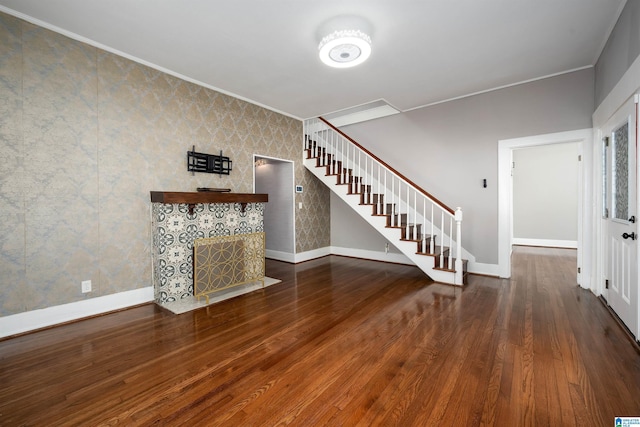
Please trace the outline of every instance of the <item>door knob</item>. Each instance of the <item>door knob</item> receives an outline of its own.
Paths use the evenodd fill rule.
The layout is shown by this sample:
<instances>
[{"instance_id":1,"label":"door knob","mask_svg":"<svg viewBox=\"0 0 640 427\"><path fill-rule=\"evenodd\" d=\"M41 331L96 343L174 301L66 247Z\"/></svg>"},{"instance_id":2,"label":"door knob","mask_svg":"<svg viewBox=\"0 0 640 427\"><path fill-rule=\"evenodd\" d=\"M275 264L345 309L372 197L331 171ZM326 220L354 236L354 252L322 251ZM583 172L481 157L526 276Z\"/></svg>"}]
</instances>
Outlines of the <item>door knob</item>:
<instances>
[{"instance_id":1,"label":"door knob","mask_svg":"<svg viewBox=\"0 0 640 427\"><path fill-rule=\"evenodd\" d=\"M625 239L632 238L630 239L635 240L636 236L637 235L633 232L631 233L623 233L622 236Z\"/></svg>"},{"instance_id":2,"label":"door knob","mask_svg":"<svg viewBox=\"0 0 640 427\"><path fill-rule=\"evenodd\" d=\"M634 223L635 223L636 219L635 216L631 216L628 220L629 222Z\"/></svg>"}]
</instances>

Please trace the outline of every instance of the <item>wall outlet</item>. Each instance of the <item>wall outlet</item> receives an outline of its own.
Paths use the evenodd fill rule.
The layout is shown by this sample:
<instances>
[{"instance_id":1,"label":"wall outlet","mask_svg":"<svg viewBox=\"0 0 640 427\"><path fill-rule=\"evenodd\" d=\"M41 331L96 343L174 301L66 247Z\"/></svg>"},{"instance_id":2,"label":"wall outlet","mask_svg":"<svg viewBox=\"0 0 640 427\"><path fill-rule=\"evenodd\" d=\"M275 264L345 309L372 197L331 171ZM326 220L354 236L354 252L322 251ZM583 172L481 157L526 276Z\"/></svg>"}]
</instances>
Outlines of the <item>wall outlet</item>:
<instances>
[{"instance_id":1,"label":"wall outlet","mask_svg":"<svg viewBox=\"0 0 640 427\"><path fill-rule=\"evenodd\" d=\"M385 243L385 253L386 255L389 251L389 243Z\"/></svg>"},{"instance_id":2,"label":"wall outlet","mask_svg":"<svg viewBox=\"0 0 640 427\"><path fill-rule=\"evenodd\" d=\"M92 291L92 284L91 280L86 280L81 282L81 287L82 293L87 293Z\"/></svg>"}]
</instances>

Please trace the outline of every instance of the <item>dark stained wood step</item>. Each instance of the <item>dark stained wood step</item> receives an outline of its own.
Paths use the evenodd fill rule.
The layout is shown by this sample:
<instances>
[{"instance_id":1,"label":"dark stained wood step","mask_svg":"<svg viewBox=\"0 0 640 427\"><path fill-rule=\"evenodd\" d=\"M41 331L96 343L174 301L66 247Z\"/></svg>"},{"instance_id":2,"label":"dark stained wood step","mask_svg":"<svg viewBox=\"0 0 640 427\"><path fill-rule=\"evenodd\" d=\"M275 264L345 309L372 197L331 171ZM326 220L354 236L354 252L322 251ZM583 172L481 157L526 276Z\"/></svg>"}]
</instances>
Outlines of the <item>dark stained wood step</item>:
<instances>
[{"instance_id":1,"label":"dark stained wood step","mask_svg":"<svg viewBox=\"0 0 640 427\"><path fill-rule=\"evenodd\" d=\"M401 235L400 240L406 240L417 241L421 238L414 238L414 232L420 236L421 234L422 224L416 224L410 223L405 225L405 226L401 228Z\"/></svg>"},{"instance_id":2,"label":"dark stained wood step","mask_svg":"<svg viewBox=\"0 0 640 427\"><path fill-rule=\"evenodd\" d=\"M384 195L382 194L377 194L377 193L373 195L373 215L384 215Z\"/></svg>"},{"instance_id":3,"label":"dark stained wood step","mask_svg":"<svg viewBox=\"0 0 640 427\"><path fill-rule=\"evenodd\" d=\"M420 252L416 252L417 255L431 256L434 257L439 258L441 249L441 246L434 246L434 253ZM444 248L444 252L445 257L448 256L449 250L449 248Z\"/></svg>"},{"instance_id":4,"label":"dark stained wood step","mask_svg":"<svg viewBox=\"0 0 640 427\"><path fill-rule=\"evenodd\" d=\"M444 258L444 268L440 268L438 259L436 259L436 263L434 269L435 270L454 272L456 271L455 268L455 264L456 260L454 257L452 260L452 269L448 269L447 267L448 263L448 258ZM463 284L467 285L468 281L468 260L464 259L462 260L463 266Z\"/></svg>"},{"instance_id":5,"label":"dark stained wood step","mask_svg":"<svg viewBox=\"0 0 640 427\"><path fill-rule=\"evenodd\" d=\"M430 245L432 238L434 241L434 250L437 245L435 244L436 240L436 236L426 235L424 235L422 240L420 240L417 244L417 253L424 254L425 254L429 253Z\"/></svg>"},{"instance_id":6,"label":"dark stained wood step","mask_svg":"<svg viewBox=\"0 0 640 427\"><path fill-rule=\"evenodd\" d=\"M406 226L407 220L407 215L406 213L402 213L400 214L396 214L389 216L394 218L393 223L398 225L391 225L391 221L387 227L388 228L397 228L399 229Z\"/></svg>"},{"instance_id":7,"label":"dark stained wood step","mask_svg":"<svg viewBox=\"0 0 640 427\"><path fill-rule=\"evenodd\" d=\"M360 185L360 204L363 205L367 205L371 204L372 186L371 184L363 184L365 185Z\"/></svg>"}]
</instances>

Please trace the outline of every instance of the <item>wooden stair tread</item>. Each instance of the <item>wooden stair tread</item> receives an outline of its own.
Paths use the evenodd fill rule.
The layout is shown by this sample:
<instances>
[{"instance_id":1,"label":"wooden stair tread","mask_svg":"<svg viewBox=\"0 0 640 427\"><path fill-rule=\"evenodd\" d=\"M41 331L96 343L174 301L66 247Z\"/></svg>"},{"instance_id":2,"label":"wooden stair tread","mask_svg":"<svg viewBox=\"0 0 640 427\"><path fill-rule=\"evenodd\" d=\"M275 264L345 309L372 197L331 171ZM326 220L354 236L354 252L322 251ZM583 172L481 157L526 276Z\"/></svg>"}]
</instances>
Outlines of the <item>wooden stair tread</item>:
<instances>
[{"instance_id":1,"label":"wooden stair tread","mask_svg":"<svg viewBox=\"0 0 640 427\"><path fill-rule=\"evenodd\" d=\"M447 248L444 249L443 253L441 253L441 247L439 246L434 246L434 252L432 253L418 252L415 253L418 255L423 255L432 256L436 257L441 255L442 254L446 255L445 256L449 253L449 249Z\"/></svg>"},{"instance_id":2,"label":"wooden stair tread","mask_svg":"<svg viewBox=\"0 0 640 427\"><path fill-rule=\"evenodd\" d=\"M463 276L463 284L466 284L466 280L468 275L467 264L468 266L468 260L463 259L463 272L462 270ZM435 263L437 264L434 266L434 270L445 271L454 273L456 272L455 268L450 269L446 267L439 268L439 264ZM456 259L454 257L452 266L455 266ZM445 265L447 264L445 261Z\"/></svg>"}]
</instances>

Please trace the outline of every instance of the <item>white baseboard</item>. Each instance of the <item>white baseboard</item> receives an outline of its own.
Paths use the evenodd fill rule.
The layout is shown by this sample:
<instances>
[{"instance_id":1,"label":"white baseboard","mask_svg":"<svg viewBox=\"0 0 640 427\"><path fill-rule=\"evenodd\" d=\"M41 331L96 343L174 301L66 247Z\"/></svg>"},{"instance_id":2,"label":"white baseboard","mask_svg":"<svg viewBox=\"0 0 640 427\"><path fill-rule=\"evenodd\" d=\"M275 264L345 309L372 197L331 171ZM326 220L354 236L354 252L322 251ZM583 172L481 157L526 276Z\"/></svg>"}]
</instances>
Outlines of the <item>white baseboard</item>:
<instances>
[{"instance_id":1,"label":"white baseboard","mask_svg":"<svg viewBox=\"0 0 640 427\"><path fill-rule=\"evenodd\" d=\"M577 241L571 240L561 240L541 239L519 238L513 238L511 243L515 245L534 246L544 247L565 248L570 248L577 249Z\"/></svg>"},{"instance_id":2,"label":"white baseboard","mask_svg":"<svg viewBox=\"0 0 640 427\"><path fill-rule=\"evenodd\" d=\"M295 263L303 262L306 261L318 258L325 256L330 255L330 247L323 247L325 248L320 248L313 250L299 253L295 254Z\"/></svg>"},{"instance_id":3,"label":"white baseboard","mask_svg":"<svg viewBox=\"0 0 640 427\"><path fill-rule=\"evenodd\" d=\"M265 252L265 257L271 259L292 263L295 263L296 258L296 254L266 249Z\"/></svg>"},{"instance_id":4,"label":"white baseboard","mask_svg":"<svg viewBox=\"0 0 640 427\"><path fill-rule=\"evenodd\" d=\"M340 247L330 246L331 254L379 261L397 263L401 264L414 265L412 261L403 254L391 252L387 253L378 251Z\"/></svg>"},{"instance_id":5,"label":"white baseboard","mask_svg":"<svg viewBox=\"0 0 640 427\"><path fill-rule=\"evenodd\" d=\"M474 262L469 262L467 269L468 273L499 277L500 276L499 269L499 264L490 264Z\"/></svg>"},{"instance_id":6,"label":"white baseboard","mask_svg":"<svg viewBox=\"0 0 640 427\"><path fill-rule=\"evenodd\" d=\"M0 317L0 338L14 335L58 324L113 311L140 304L154 301L154 291L152 286L133 290L56 306Z\"/></svg>"},{"instance_id":7,"label":"white baseboard","mask_svg":"<svg viewBox=\"0 0 640 427\"><path fill-rule=\"evenodd\" d=\"M338 255L364 259L410 265L415 265L412 261L403 254L392 252L387 253L379 251L331 246L297 254L296 253L294 262L289 259L281 259L275 257L285 253L277 253L273 256L269 256L269 250L266 257L270 258L296 263L313 259L328 255ZM482 275L499 277L499 266L496 264L490 264L474 262L470 261L468 265L468 272ZM284 254L289 256L292 254Z\"/></svg>"},{"instance_id":8,"label":"white baseboard","mask_svg":"<svg viewBox=\"0 0 640 427\"><path fill-rule=\"evenodd\" d=\"M347 256L378 261L397 263L399 264L414 265L414 264L409 258L402 254L393 252L387 253L383 252L331 246L331 254ZM499 276L499 269L497 264L489 264L474 262L470 261L467 267L469 273L479 274L489 276Z\"/></svg>"}]
</instances>

